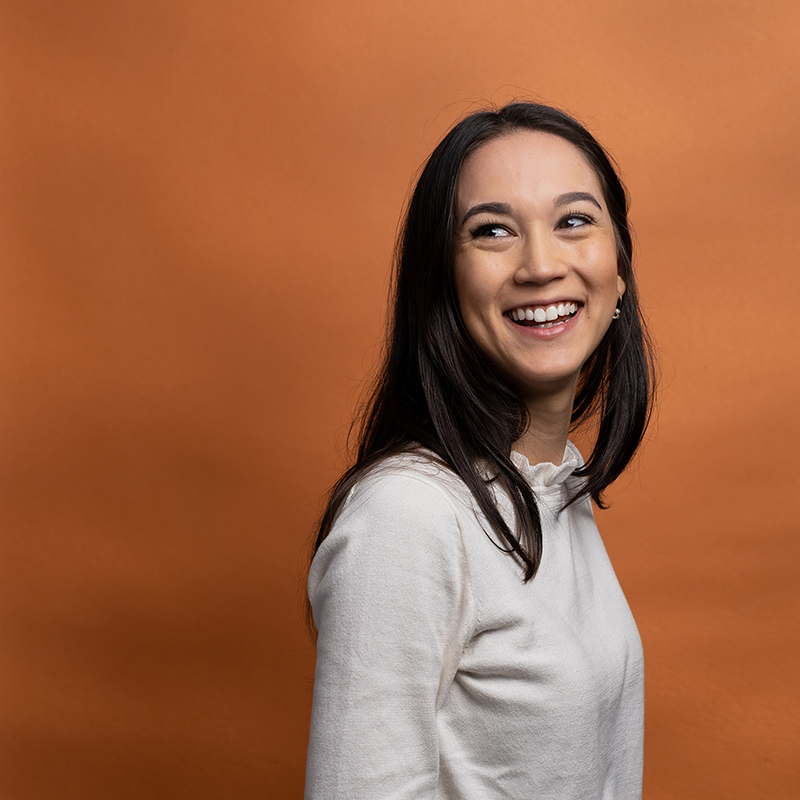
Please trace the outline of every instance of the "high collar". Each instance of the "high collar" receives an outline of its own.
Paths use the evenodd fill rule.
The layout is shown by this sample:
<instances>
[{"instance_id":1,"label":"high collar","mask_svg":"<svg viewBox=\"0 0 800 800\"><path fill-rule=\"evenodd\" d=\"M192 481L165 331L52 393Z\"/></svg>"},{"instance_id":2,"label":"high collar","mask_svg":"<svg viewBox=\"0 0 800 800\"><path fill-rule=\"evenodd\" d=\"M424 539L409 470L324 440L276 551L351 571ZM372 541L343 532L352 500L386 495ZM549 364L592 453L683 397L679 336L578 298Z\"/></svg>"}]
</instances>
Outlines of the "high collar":
<instances>
[{"instance_id":1,"label":"high collar","mask_svg":"<svg viewBox=\"0 0 800 800\"><path fill-rule=\"evenodd\" d=\"M561 465L545 462L531 465L528 459L522 454L516 451L511 451L511 460L532 487L541 489L554 488L563 485L569 476L578 468L583 465L583 460L578 450L569 440L566 445Z\"/></svg>"}]
</instances>

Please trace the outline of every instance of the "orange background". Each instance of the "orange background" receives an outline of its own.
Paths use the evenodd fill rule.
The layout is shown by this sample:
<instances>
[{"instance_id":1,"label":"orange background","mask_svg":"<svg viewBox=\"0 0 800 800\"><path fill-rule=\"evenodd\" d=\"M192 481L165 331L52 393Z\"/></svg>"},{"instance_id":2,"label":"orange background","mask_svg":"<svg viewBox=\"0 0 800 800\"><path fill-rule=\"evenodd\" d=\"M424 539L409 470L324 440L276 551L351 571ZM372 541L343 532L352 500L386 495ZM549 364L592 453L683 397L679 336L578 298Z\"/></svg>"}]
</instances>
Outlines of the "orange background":
<instances>
[{"instance_id":1,"label":"orange background","mask_svg":"<svg viewBox=\"0 0 800 800\"><path fill-rule=\"evenodd\" d=\"M661 412L635 470L618 482L599 524L642 632L647 660L646 800L701 798L796 800L799 783L798 663L798 339L794 317L800 286L800 5L792 0L496 2L176 0L5 0L2 15L2 221L0 467L2 474L0 792L5 800L301 797L314 657L302 627L300 604L307 538L322 495L342 467L348 419L380 334L394 232L411 176L444 131L473 104L524 94L564 106L585 121L618 158L633 197L640 281L663 368Z\"/></svg>"}]
</instances>

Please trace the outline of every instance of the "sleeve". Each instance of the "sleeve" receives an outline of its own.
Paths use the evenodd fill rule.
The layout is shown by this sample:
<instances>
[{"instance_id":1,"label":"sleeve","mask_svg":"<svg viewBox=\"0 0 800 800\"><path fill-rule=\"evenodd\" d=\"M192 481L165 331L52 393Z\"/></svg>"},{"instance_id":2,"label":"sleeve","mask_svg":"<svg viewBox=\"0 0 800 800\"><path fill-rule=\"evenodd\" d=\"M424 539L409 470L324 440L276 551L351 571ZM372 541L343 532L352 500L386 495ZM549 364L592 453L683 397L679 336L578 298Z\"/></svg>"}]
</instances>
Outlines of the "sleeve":
<instances>
[{"instance_id":1,"label":"sleeve","mask_svg":"<svg viewBox=\"0 0 800 800\"><path fill-rule=\"evenodd\" d=\"M452 680L465 639L468 594L467 571L457 517L444 492L416 477L386 476L356 489L315 558L309 577L309 593L319 634L306 780L306 800L396 800L433 798L436 790L439 758L436 719L437 698Z\"/></svg>"}]
</instances>

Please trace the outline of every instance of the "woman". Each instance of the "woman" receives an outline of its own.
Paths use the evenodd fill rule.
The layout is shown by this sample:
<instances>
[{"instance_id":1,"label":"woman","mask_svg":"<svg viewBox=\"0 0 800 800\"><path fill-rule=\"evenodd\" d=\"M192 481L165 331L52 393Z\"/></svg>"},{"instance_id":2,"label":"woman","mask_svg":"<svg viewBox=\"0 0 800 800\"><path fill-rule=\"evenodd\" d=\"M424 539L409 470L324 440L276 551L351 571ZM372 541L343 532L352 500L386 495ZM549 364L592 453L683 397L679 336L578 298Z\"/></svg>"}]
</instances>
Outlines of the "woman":
<instances>
[{"instance_id":1,"label":"woman","mask_svg":"<svg viewBox=\"0 0 800 800\"><path fill-rule=\"evenodd\" d=\"M556 109L529 102L471 114L455 126L430 156L413 194L398 247L393 319L385 361L363 418L356 463L334 487L321 524L309 577L309 594L319 638L307 775L306 798L437 798L465 800L508 798L625 800L642 796L643 667L639 635L594 523L591 500L602 508L601 493L627 466L643 437L652 404L653 364L638 308L625 190L604 150L580 124ZM587 419L596 421L596 443L586 464L567 438L570 428Z\"/></svg>"}]
</instances>

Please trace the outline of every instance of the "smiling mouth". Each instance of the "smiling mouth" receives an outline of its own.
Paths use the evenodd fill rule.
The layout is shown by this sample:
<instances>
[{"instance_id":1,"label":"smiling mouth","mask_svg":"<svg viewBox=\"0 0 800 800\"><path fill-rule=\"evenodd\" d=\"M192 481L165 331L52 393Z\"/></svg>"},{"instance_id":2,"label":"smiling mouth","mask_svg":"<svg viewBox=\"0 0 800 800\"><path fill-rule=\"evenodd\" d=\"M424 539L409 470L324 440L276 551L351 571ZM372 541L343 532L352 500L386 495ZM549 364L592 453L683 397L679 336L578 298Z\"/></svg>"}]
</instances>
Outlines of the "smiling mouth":
<instances>
[{"instance_id":1,"label":"smiling mouth","mask_svg":"<svg viewBox=\"0 0 800 800\"><path fill-rule=\"evenodd\" d=\"M545 328L563 324L575 315L578 309L578 303L568 302L545 306L528 306L515 308L506 313L510 319L520 326Z\"/></svg>"}]
</instances>

